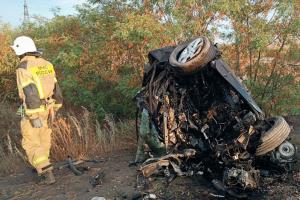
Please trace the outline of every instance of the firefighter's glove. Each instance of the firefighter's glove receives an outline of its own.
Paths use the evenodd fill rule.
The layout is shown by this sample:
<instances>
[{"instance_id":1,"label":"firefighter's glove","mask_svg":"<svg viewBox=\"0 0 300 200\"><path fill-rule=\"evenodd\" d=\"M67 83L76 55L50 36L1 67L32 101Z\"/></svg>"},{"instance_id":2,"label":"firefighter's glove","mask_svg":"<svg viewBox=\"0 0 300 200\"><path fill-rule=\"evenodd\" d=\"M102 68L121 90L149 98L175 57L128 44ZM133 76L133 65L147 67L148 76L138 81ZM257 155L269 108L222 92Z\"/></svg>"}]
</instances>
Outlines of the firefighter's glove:
<instances>
[{"instance_id":1,"label":"firefighter's glove","mask_svg":"<svg viewBox=\"0 0 300 200\"><path fill-rule=\"evenodd\" d=\"M43 126L42 121L38 118L34 119L32 119L30 120L31 124L34 128L42 128Z\"/></svg>"}]
</instances>

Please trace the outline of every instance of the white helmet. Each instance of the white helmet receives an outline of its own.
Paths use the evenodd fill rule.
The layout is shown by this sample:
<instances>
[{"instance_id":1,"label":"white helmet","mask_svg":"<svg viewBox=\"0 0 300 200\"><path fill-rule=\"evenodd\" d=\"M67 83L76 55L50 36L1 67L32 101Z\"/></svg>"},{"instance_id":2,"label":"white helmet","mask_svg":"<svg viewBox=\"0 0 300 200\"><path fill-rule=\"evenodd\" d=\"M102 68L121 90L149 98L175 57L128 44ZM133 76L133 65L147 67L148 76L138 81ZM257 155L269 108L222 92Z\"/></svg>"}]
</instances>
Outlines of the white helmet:
<instances>
[{"instance_id":1,"label":"white helmet","mask_svg":"<svg viewBox=\"0 0 300 200\"><path fill-rule=\"evenodd\" d=\"M30 37L24 36L19 36L21 37L17 37L14 41L13 46L11 46L15 52L17 56L19 56L29 52L36 52L37 50L37 49L34 42Z\"/></svg>"}]
</instances>

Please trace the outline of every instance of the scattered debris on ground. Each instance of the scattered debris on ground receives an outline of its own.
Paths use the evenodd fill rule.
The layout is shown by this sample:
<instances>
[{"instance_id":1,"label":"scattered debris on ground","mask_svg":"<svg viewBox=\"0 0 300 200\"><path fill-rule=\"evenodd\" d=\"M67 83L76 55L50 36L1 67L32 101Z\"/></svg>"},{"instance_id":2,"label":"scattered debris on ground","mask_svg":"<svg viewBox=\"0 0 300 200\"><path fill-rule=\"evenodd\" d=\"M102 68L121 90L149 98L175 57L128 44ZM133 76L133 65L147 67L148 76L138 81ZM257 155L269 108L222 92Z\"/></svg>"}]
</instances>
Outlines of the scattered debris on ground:
<instances>
[{"instance_id":1,"label":"scattered debris on ground","mask_svg":"<svg viewBox=\"0 0 300 200\"><path fill-rule=\"evenodd\" d=\"M100 172L98 173L93 177L89 180L91 181L89 181L92 186L95 187L98 185L102 185L103 181L103 179L105 175L103 172Z\"/></svg>"}]
</instances>

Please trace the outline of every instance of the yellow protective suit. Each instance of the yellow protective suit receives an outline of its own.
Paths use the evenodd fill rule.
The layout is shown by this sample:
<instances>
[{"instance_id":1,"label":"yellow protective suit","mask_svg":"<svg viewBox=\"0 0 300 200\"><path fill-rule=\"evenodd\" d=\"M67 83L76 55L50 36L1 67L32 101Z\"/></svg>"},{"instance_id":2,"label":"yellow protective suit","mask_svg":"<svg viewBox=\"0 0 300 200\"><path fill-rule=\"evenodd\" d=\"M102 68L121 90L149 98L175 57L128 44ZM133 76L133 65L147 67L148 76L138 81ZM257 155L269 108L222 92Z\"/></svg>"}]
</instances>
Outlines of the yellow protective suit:
<instances>
[{"instance_id":1,"label":"yellow protective suit","mask_svg":"<svg viewBox=\"0 0 300 200\"><path fill-rule=\"evenodd\" d=\"M21 121L22 145L27 155L29 163L37 170L38 174L41 174L48 170L53 170L49 158L51 143L51 130L48 126L48 119L51 113L58 109L62 106L62 95L56 79L55 72L52 64L39 56L39 54L34 55L27 55L22 58L19 66L16 72L19 95L23 102L25 109L25 116ZM34 128L30 121L34 119L40 119L43 125L41 128Z\"/></svg>"}]
</instances>

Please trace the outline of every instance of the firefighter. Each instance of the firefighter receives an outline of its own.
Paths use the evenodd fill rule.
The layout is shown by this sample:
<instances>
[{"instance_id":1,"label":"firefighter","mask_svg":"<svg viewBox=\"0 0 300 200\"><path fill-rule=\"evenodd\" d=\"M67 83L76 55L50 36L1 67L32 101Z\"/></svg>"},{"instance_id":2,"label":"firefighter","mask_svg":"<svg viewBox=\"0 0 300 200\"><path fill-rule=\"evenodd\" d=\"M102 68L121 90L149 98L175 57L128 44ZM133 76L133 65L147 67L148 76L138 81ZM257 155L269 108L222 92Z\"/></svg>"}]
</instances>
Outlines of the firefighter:
<instances>
[{"instance_id":1,"label":"firefighter","mask_svg":"<svg viewBox=\"0 0 300 200\"><path fill-rule=\"evenodd\" d=\"M36 169L42 184L53 184L55 179L52 171L53 167L50 162L49 158L51 143L51 133L52 131L48 125L48 119L54 119L54 114L62 105L62 94L57 81L54 69L52 64L41 57L41 52L37 51L34 41L30 37L24 36L20 36L15 39L12 48L17 56L20 58L20 63L16 71L17 84L20 98L22 100L24 109L24 114L21 121L22 145L26 153L29 163Z\"/></svg>"}]
</instances>

